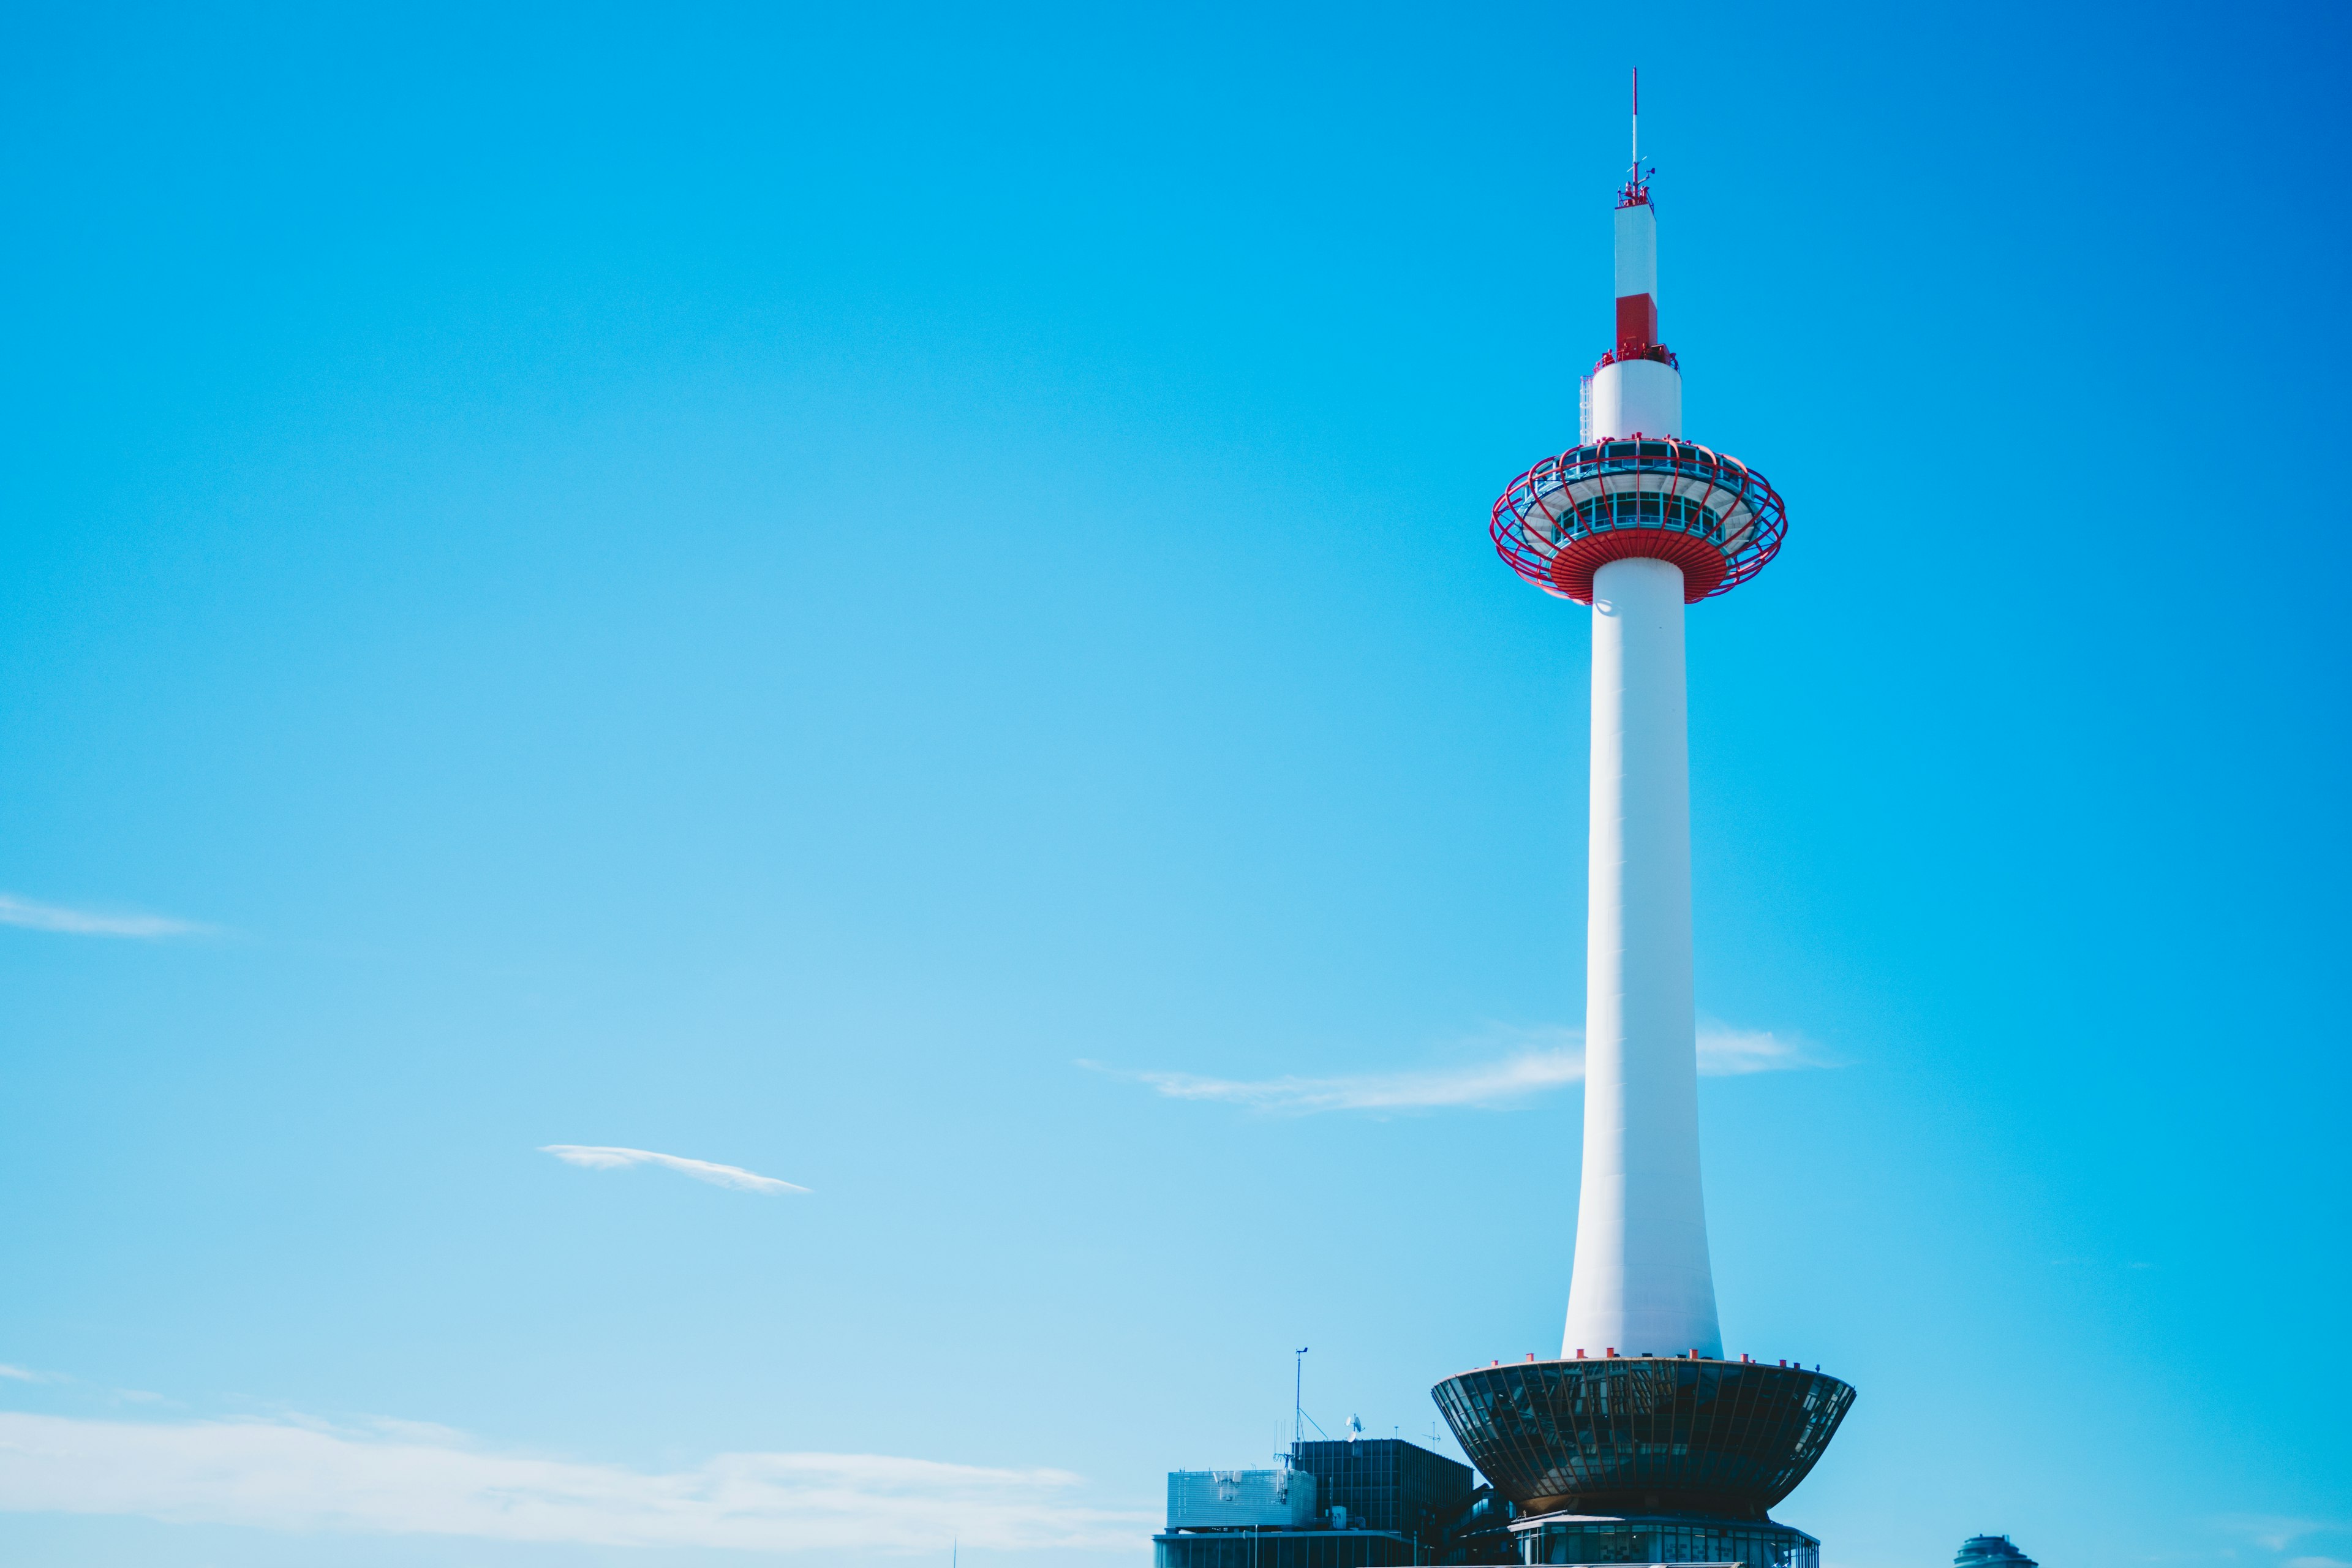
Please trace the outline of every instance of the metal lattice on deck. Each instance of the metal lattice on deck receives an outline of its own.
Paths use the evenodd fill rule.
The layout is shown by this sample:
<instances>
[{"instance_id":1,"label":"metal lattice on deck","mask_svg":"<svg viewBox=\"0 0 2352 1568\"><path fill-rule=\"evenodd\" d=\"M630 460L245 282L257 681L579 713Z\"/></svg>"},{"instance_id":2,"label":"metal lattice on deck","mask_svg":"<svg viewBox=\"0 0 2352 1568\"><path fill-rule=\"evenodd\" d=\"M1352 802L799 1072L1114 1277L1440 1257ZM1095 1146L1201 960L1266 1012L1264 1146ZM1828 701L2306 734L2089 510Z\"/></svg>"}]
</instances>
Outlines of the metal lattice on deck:
<instances>
[{"instance_id":1,"label":"metal lattice on deck","mask_svg":"<svg viewBox=\"0 0 2352 1568\"><path fill-rule=\"evenodd\" d=\"M1782 500L1764 478L1738 460L1690 441L1635 437L1584 444L1540 462L1513 481L1493 507L1489 529L1498 552L1518 575L1553 595L1590 604L1594 573L1609 561L1641 556L1667 560L1684 570L1686 604L1725 593L1757 574L1779 551L1787 525Z\"/></svg>"}]
</instances>

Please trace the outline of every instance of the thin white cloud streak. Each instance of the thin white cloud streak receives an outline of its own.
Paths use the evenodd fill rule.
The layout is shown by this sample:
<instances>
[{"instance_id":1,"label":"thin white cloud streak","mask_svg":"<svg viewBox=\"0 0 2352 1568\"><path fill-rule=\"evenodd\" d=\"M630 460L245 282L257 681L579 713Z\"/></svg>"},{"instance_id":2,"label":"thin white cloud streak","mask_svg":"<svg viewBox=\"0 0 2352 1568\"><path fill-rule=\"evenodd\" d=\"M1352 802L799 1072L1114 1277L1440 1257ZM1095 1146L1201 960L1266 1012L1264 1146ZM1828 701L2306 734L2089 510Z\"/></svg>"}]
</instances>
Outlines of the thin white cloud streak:
<instances>
[{"instance_id":1,"label":"thin white cloud streak","mask_svg":"<svg viewBox=\"0 0 2352 1568\"><path fill-rule=\"evenodd\" d=\"M79 1381L68 1373L26 1368L0 1363L0 1380L43 1385L76 1384ZM98 1392L117 1403L165 1405L176 1403L157 1393L142 1390L100 1387Z\"/></svg>"},{"instance_id":2,"label":"thin white cloud streak","mask_svg":"<svg viewBox=\"0 0 2352 1568\"><path fill-rule=\"evenodd\" d=\"M772 1452L720 1455L692 1469L650 1474L618 1467L484 1450L435 1426L401 1422L366 1432L301 1420L140 1423L0 1413L0 1510L124 1515L280 1530L434 1535L583 1545L704 1547L755 1551L836 1550L932 1551L952 1540L995 1550L1127 1549L1156 1521L1151 1513L1096 1509L1073 1500L1082 1479L1063 1470L992 1468L876 1455Z\"/></svg>"},{"instance_id":3,"label":"thin white cloud streak","mask_svg":"<svg viewBox=\"0 0 2352 1568\"><path fill-rule=\"evenodd\" d=\"M622 1147L557 1144L541 1146L541 1151L572 1165L593 1169L616 1169L639 1164L653 1164L709 1184L732 1189L771 1194L811 1192L807 1187L733 1166L648 1151Z\"/></svg>"},{"instance_id":4,"label":"thin white cloud streak","mask_svg":"<svg viewBox=\"0 0 2352 1568\"><path fill-rule=\"evenodd\" d=\"M1697 1027L1697 1048L1700 1073L1710 1076L1738 1076L1767 1071L1784 1070L1825 1065L1809 1052L1801 1040L1794 1037L1784 1037L1771 1031L1737 1029L1712 1019L1701 1019Z\"/></svg>"},{"instance_id":5,"label":"thin white cloud streak","mask_svg":"<svg viewBox=\"0 0 2352 1568\"><path fill-rule=\"evenodd\" d=\"M1391 1110L1499 1106L1580 1080L1584 1070L1580 1043L1520 1048L1497 1059L1423 1070L1312 1078L1292 1076L1250 1080L1211 1078L1179 1072L1144 1072L1135 1076L1162 1096L1173 1099L1233 1103L1268 1112L1304 1114L1339 1110Z\"/></svg>"},{"instance_id":6,"label":"thin white cloud streak","mask_svg":"<svg viewBox=\"0 0 2352 1568\"><path fill-rule=\"evenodd\" d=\"M1497 1109L1583 1080L1584 1060L1580 1031L1564 1027L1520 1032L1521 1044L1500 1057L1426 1069L1317 1078L1293 1076L1259 1079L1218 1079L1180 1072L1147 1071L1133 1076L1167 1098L1236 1104L1272 1113L1300 1115L1331 1111L1389 1111L1460 1108ZM1706 1020L1698 1032L1699 1069L1711 1076L1736 1076L1816 1065L1799 1043L1767 1031L1740 1030Z\"/></svg>"},{"instance_id":7,"label":"thin white cloud streak","mask_svg":"<svg viewBox=\"0 0 2352 1568\"><path fill-rule=\"evenodd\" d=\"M2264 1548L2275 1552L2284 1552L2297 1540L2305 1536L2347 1528L2326 1521L2286 1516L2235 1514L2221 1516L2212 1521L2224 1531L2247 1537Z\"/></svg>"},{"instance_id":8,"label":"thin white cloud streak","mask_svg":"<svg viewBox=\"0 0 2352 1568\"><path fill-rule=\"evenodd\" d=\"M213 928L194 922L163 916L134 914L108 914L47 905L0 892L0 924L61 933L144 939L208 933Z\"/></svg>"}]
</instances>

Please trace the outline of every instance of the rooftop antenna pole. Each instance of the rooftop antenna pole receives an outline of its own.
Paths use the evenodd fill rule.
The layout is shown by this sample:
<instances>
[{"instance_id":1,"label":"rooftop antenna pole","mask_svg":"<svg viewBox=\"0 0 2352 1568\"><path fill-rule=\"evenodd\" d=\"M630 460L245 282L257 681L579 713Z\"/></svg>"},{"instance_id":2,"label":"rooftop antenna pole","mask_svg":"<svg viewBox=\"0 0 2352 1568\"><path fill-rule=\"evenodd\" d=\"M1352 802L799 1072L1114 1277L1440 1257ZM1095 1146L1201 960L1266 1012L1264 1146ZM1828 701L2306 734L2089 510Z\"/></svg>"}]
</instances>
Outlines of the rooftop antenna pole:
<instances>
[{"instance_id":1,"label":"rooftop antenna pole","mask_svg":"<svg viewBox=\"0 0 2352 1568\"><path fill-rule=\"evenodd\" d=\"M1295 1352L1294 1436L1294 1458L1297 1446L1303 1442L1303 1356L1312 1347L1299 1347Z\"/></svg>"},{"instance_id":2,"label":"rooftop antenna pole","mask_svg":"<svg viewBox=\"0 0 2352 1568\"><path fill-rule=\"evenodd\" d=\"M1637 185L1641 183L1641 174L1638 133L1638 66L1632 68L1632 149L1633 158L1632 183Z\"/></svg>"}]
</instances>

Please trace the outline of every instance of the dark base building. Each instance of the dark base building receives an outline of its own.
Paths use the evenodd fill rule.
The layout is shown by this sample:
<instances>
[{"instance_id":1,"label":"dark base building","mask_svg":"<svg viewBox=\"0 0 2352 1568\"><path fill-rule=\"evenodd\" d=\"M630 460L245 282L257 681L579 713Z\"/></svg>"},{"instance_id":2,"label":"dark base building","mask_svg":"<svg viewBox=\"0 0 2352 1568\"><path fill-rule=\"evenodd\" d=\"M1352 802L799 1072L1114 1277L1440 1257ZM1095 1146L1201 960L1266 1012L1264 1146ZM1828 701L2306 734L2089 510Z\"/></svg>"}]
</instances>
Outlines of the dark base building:
<instances>
[{"instance_id":1,"label":"dark base building","mask_svg":"<svg viewBox=\"0 0 2352 1568\"><path fill-rule=\"evenodd\" d=\"M1162 1535L1155 1538L1155 1568L1401 1568L1436 1561L1426 1554L1417 1555L1415 1545L1390 1532L1324 1530L1305 1531L1252 1530Z\"/></svg>"},{"instance_id":2,"label":"dark base building","mask_svg":"<svg viewBox=\"0 0 2352 1568\"><path fill-rule=\"evenodd\" d=\"M1425 1563L1517 1562L1514 1555L1448 1555L1482 1530L1493 1552L1508 1553L1507 1509L1496 1507L1490 1489L1475 1487L1469 1468L1405 1440L1298 1442L1285 1470L1171 1472L1168 1529L1154 1539L1156 1568L1406 1568Z\"/></svg>"},{"instance_id":3,"label":"dark base building","mask_svg":"<svg viewBox=\"0 0 2352 1568\"><path fill-rule=\"evenodd\" d=\"M1433 1392L1456 1438L1491 1485L1480 1485L1471 1468L1402 1440L1296 1443L1283 1469L1171 1473L1167 1531L1155 1538L1156 1568L1371 1568L1426 1564L1737 1564L1740 1568L1819 1568L1818 1540L1768 1515L1811 1470L1854 1398L1850 1384L1800 1366L1693 1358L1620 1357L1497 1363L1444 1380ZM2030 1568L1988 1552L1995 1538L1979 1538L1962 1568Z\"/></svg>"},{"instance_id":4,"label":"dark base building","mask_svg":"<svg viewBox=\"0 0 2352 1568\"><path fill-rule=\"evenodd\" d=\"M1764 1513L1809 1468L1808 1435L1816 1454L1851 1395L1843 1383L1798 1369L1755 1367L1746 1387L1723 1376L1749 1363L1624 1361L1517 1364L1439 1385L1439 1401L1474 1456L1491 1465L1498 1485L1485 1484L1468 1466L1397 1439L1296 1443L1283 1468L1170 1473L1168 1528L1155 1538L1155 1568L1414 1568L1423 1564L1738 1564L1741 1568L1819 1568L1819 1542ZM1960 1568L2032 1568L2029 1563L1966 1558Z\"/></svg>"}]
</instances>

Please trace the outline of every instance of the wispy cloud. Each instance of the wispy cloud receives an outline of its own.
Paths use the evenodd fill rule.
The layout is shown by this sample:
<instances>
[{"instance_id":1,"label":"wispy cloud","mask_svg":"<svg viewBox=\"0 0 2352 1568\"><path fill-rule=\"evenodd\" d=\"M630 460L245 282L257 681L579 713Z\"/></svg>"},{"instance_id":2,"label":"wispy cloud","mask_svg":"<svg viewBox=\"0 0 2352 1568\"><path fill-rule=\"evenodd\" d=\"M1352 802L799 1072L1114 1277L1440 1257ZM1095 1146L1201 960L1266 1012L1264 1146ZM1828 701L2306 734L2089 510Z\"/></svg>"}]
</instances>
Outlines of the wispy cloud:
<instances>
[{"instance_id":1,"label":"wispy cloud","mask_svg":"<svg viewBox=\"0 0 2352 1568\"><path fill-rule=\"evenodd\" d=\"M966 1544L1008 1551L1072 1548L1126 1550L1154 1521L1150 1512L1098 1509L1077 1501L1082 1479L1059 1469L985 1468L877 1455L807 1453L727 1453L690 1469L652 1474L614 1466L489 1451L442 1428L402 1422L362 1430L300 1419L143 1424L0 1413L0 1510L139 1515L172 1521L618 1546L696 1546L754 1551L837 1550L932 1551L957 1536Z\"/></svg>"},{"instance_id":2,"label":"wispy cloud","mask_svg":"<svg viewBox=\"0 0 2352 1568\"><path fill-rule=\"evenodd\" d=\"M74 1385L117 1404L172 1405L176 1403L159 1394L142 1390L107 1387L89 1384L67 1373L32 1369L0 1363L0 1381L38 1385Z\"/></svg>"},{"instance_id":3,"label":"wispy cloud","mask_svg":"<svg viewBox=\"0 0 2352 1568\"><path fill-rule=\"evenodd\" d=\"M559 1144L541 1146L541 1150L570 1164L593 1169L614 1169L641 1164L654 1164L718 1186L764 1194L809 1193L809 1188L738 1167L649 1151L621 1147Z\"/></svg>"},{"instance_id":4,"label":"wispy cloud","mask_svg":"<svg viewBox=\"0 0 2352 1568\"><path fill-rule=\"evenodd\" d=\"M0 892L0 924L61 933L146 939L208 933L213 928L194 922L157 915L97 912L47 905Z\"/></svg>"},{"instance_id":5,"label":"wispy cloud","mask_svg":"<svg viewBox=\"0 0 2352 1568\"><path fill-rule=\"evenodd\" d=\"M1698 1024L1697 1048L1700 1073L1710 1076L1735 1076L1827 1065L1799 1037L1769 1031L1738 1029L1716 1020L1702 1018Z\"/></svg>"},{"instance_id":6,"label":"wispy cloud","mask_svg":"<svg viewBox=\"0 0 2352 1568\"><path fill-rule=\"evenodd\" d=\"M2300 1538L2346 1528L2327 1521L2287 1516L2235 1514L2218 1517L2213 1522L2226 1531L2251 1539L2256 1543L2273 1552L2283 1552ZM2326 1558L2307 1559L2311 1563L2326 1563Z\"/></svg>"},{"instance_id":7,"label":"wispy cloud","mask_svg":"<svg viewBox=\"0 0 2352 1568\"><path fill-rule=\"evenodd\" d=\"M1169 1070L1128 1074L1167 1098L1238 1104L1263 1111L1295 1115L1339 1110L1384 1111L1455 1108L1499 1109L1582 1080L1585 1070L1581 1031L1565 1027L1510 1031L1498 1055L1491 1048L1480 1058L1427 1068L1312 1078L1291 1075L1256 1079L1222 1079ZM1716 1076L1741 1075L1817 1065L1799 1041L1769 1031L1739 1030L1708 1020L1700 1025L1697 1045L1700 1072ZM1079 1064L1103 1071L1096 1063Z\"/></svg>"},{"instance_id":8,"label":"wispy cloud","mask_svg":"<svg viewBox=\"0 0 2352 1568\"><path fill-rule=\"evenodd\" d=\"M1222 1079L1180 1072L1146 1071L1131 1075L1167 1098L1237 1104L1265 1111L1297 1114L1339 1110L1391 1110L1506 1105L1582 1079L1582 1046L1571 1031L1559 1030L1549 1042L1528 1041L1496 1058L1421 1069L1312 1078L1293 1075L1255 1079Z\"/></svg>"}]
</instances>

